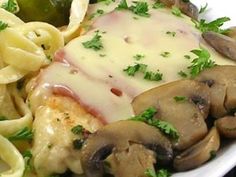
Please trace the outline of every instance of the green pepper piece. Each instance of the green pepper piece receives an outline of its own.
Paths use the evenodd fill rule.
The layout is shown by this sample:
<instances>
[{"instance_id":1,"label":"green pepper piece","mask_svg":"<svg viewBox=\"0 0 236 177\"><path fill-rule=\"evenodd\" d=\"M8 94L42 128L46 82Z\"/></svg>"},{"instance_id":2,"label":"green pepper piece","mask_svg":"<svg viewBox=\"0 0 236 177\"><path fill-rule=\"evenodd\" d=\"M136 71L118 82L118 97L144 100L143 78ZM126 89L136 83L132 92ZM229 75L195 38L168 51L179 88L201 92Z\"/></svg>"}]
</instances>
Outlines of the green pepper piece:
<instances>
[{"instance_id":1,"label":"green pepper piece","mask_svg":"<svg viewBox=\"0 0 236 177\"><path fill-rule=\"evenodd\" d=\"M72 0L17 0L20 10L16 15L26 22L33 21L41 21L49 23L57 27L64 26L62 25L66 25L70 22L69 21L70 8Z\"/></svg>"}]
</instances>

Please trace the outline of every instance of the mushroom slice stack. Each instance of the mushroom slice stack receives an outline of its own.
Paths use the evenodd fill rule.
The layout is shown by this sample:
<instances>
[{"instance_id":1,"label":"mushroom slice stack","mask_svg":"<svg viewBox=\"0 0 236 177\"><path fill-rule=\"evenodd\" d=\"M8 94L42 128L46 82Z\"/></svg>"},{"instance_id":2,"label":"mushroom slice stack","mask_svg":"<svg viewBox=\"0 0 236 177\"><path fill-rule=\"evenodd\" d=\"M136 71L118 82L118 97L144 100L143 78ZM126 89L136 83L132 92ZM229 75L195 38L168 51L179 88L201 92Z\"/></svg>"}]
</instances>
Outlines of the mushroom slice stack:
<instances>
[{"instance_id":1,"label":"mushroom slice stack","mask_svg":"<svg viewBox=\"0 0 236 177\"><path fill-rule=\"evenodd\" d=\"M225 137L230 138L236 138L236 117L232 116L226 116L226 117L218 119L217 121L216 119L216 126L219 131L219 133Z\"/></svg>"},{"instance_id":2,"label":"mushroom slice stack","mask_svg":"<svg viewBox=\"0 0 236 177\"><path fill-rule=\"evenodd\" d=\"M174 161L174 168L179 171L183 171L195 168L199 166L210 159L215 152L217 152L220 146L220 138L217 129L214 127L213 127L206 137L202 140L190 148L186 150L175 158Z\"/></svg>"},{"instance_id":3,"label":"mushroom slice stack","mask_svg":"<svg viewBox=\"0 0 236 177\"><path fill-rule=\"evenodd\" d=\"M105 161L109 155L108 161L113 159L117 160L122 163L111 163L114 172L114 176L120 177L142 176L147 168L153 168L153 164L149 164L154 163L156 159L159 165L166 165L171 162L173 157L173 153L170 141L166 137L162 135L159 130L142 122L130 121L120 121L107 125L100 129L95 133L90 135L86 141L81 151L82 155L82 159L81 160L83 169L87 177L103 177L105 173L104 167ZM140 159L143 155L149 163L141 164ZM136 154L129 154L133 152ZM125 162L125 169L123 168ZM115 155L110 155L113 153ZM132 160L132 163L129 162ZM142 167L142 170L139 168Z\"/></svg>"},{"instance_id":4,"label":"mushroom slice stack","mask_svg":"<svg viewBox=\"0 0 236 177\"><path fill-rule=\"evenodd\" d=\"M202 34L202 36L208 44L209 44L217 51L221 54L235 61L236 61L236 39L225 35L214 32L209 31ZM231 32L231 35L233 35L233 32Z\"/></svg>"},{"instance_id":5,"label":"mushroom slice stack","mask_svg":"<svg viewBox=\"0 0 236 177\"><path fill-rule=\"evenodd\" d=\"M135 114L138 115L148 108L151 107L156 107L157 111L155 118L165 121L173 125L177 130L179 134L179 141L173 141L174 147L179 150L183 150L189 147L197 142L203 138L207 133L207 128L206 124L204 120L208 114L210 102L209 89L206 85L196 81L190 80L180 80L163 85L147 91L139 95L133 100L132 104Z\"/></svg>"},{"instance_id":6,"label":"mushroom slice stack","mask_svg":"<svg viewBox=\"0 0 236 177\"><path fill-rule=\"evenodd\" d=\"M196 7L193 3L189 2L191 1L185 2L182 0L160 0L160 2L162 2L164 4L168 7L176 6L177 7L186 15L193 19L198 20L199 11L198 10L197 5Z\"/></svg>"},{"instance_id":7,"label":"mushroom slice stack","mask_svg":"<svg viewBox=\"0 0 236 177\"><path fill-rule=\"evenodd\" d=\"M224 116L233 111L236 107L236 66L217 66L212 68L204 70L204 71L200 73L196 80L206 83L210 88L210 94L211 106L210 111L212 116L216 118L219 118Z\"/></svg>"}]
</instances>

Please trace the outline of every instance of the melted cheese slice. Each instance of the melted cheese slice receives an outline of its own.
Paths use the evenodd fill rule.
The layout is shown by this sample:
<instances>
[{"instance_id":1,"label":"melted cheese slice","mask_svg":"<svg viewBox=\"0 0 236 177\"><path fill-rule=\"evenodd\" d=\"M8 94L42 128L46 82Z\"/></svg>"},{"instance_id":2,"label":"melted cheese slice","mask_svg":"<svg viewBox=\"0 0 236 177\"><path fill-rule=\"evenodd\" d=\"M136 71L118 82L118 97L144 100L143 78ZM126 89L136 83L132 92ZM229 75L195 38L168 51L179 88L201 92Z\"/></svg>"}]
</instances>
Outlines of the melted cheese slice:
<instances>
[{"instance_id":1,"label":"melted cheese slice","mask_svg":"<svg viewBox=\"0 0 236 177\"><path fill-rule=\"evenodd\" d=\"M147 90L168 82L181 79L177 72L182 71L189 72L187 68L195 57L190 51L194 49L199 49L200 45L210 51L212 60L221 65L231 65L236 63L219 55L205 43L200 34L194 27L192 23L188 17L176 17L168 10L162 10L150 9L150 18L139 17L128 11L113 11L94 20L90 31L86 34L72 41L56 55L56 61L40 73L37 86L32 93L30 97L31 105L35 108L42 104L42 100L53 94L60 94L72 97L77 101L90 113L96 117L101 119L104 123L112 122L133 116L133 112L131 104L134 97ZM149 81L144 79L142 73L138 73L133 76L129 76L123 70L129 66L133 66L138 63L146 64L149 71L156 72L158 69L163 75L163 81ZM102 37L101 41L104 47L103 49L96 51L84 47L81 43L91 40L98 29ZM138 61L133 58L137 53L146 56ZM170 57L164 57L160 54L164 52L170 52ZM165 33L169 31L177 33L174 37ZM191 60L186 59L183 55L191 55Z\"/></svg>"}]
</instances>

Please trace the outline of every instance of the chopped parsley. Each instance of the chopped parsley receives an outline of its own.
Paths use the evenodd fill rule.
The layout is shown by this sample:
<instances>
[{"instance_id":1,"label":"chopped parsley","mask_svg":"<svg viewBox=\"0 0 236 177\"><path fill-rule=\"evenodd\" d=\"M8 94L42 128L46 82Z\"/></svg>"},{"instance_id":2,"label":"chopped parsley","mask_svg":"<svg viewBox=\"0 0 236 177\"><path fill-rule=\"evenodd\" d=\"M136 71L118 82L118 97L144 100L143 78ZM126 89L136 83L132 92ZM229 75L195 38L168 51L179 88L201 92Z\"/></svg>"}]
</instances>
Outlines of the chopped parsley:
<instances>
[{"instance_id":1,"label":"chopped parsley","mask_svg":"<svg viewBox=\"0 0 236 177\"><path fill-rule=\"evenodd\" d=\"M8 0L8 1L2 4L1 8L2 8L12 13L16 13L18 9L18 6L16 0Z\"/></svg>"},{"instance_id":2,"label":"chopped parsley","mask_svg":"<svg viewBox=\"0 0 236 177\"><path fill-rule=\"evenodd\" d=\"M184 55L184 58L187 59L191 59L190 55Z\"/></svg>"},{"instance_id":3,"label":"chopped parsley","mask_svg":"<svg viewBox=\"0 0 236 177\"><path fill-rule=\"evenodd\" d=\"M208 160L211 160L215 158L216 156L216 152L217 151L213 150L211 151L210 152L210 159Z\"/></svg>"},{"instance_id":4,"label":"chopped parsley","mask_svg":"<svg viewBox=\"0 0 236 177\"><path fill-rule=\"evenodd\" d=\"M180 76L183 78L187 78L188 77L187 73L186 73L183 71L179 71L178 74Z\"/></svg>"},{"instance_id":5,"label":"chopped parsley","mask_svg":"<svg viewBox=\"0 0 236 177\"><path fill-rule=\"evenodd\" d=\"M158 81L162 80L163 74L158 71L156 73L151 71L147 71L146 73L145 71L144 78L144 79L152 81Z\"/></svg>"},{"instance_id":6,"label":"chopped parsley","mask_svg":"<svg viewBox=\"0 0 236 177\"><path fill-rule=\"evenodd\" d=\"M133 56L134 59L138 61L146 57L144 56L146 55L137 54Z\"/></svg>"},{"instance_id":7,"label":"chopped parsley","mask_svg":"<svg viewBox=\"0 0 236 177\"><path fill-rule=\"evenodd\" d=\"M171 31L167 31L166 34L170 36L175 37L176 36L176 32Z\"/></svg>"},{"instance_id":8,"label":"chopped parsley","mask_svg":"<svg viewBox=\"0 0 236 177\"><path fill-rule=\"evenodd\" d=\"M126 0L121 0L119 4L118 3L118 7L115 8L118 10L128 10L129 8Z\"/></svg>"},{"instance_id":9,"label":"chopped parsley","mask_svg":"<svg viewBox=\"0 0 236 177\"><path fill-rule=\"evenodd\" d=\"M88 49L94 49L92 50L97 51L103 49L103 45L101 41L101 37L103 36L99 35L99 33L97 30L96 33L94 37L90 40L82 43L83 46Z\"/></svg>"},{"instance_id":10,"label":"chopped parsley","mask_svg":"<svg viewBox=\"0 0 236 177\"><path fill-rule=\"evenodd\" d=\"M31 165L31 160L33 156L30 150L26 150L22 155L24 159L25 164L24 175L23 176L28 172L32 170L33 168L32 163Z\"/></svg>"},{"instance_id":11,"label":"chopped parsley","mask_svg":"<svg viewBox=\"0 0 236 177\"><path fill-rule=\"evenodd\" d=\"M90 20L96 17L100 16L104 14L104 10L100 9L97 9L97 11L90 15L88 19Z\"/></svg>"},{"instance_id":12,"label":"chopped parsley","mask_svg":"<svg viewBox=\"0 0 236 177\"><path fill-rule=\"evenodd\" d=\"M129 10L133 12L135 14L139 16L145 17L149 17L151 15L148 12L149 10L147 2L143 1L133 1L133 5L132 5L129 7L126 0L121 0L117 7L115 8L118 10Z\"/></svg>"},{"instance_id":13,"label":"chopped parsley","mask_svg":"<svg viewBox=\"0 0 236 177\"><path fill-rule=\"evenodd\" d=\"M194 59L193 58L192 65L187 68L190 69L190 74L192 78L196 77L200 72L207 68L211 68L215 66L216 65L215 62L210 59L210 54L206 49L202 48L200 49L192 50L191 52L195 54L198 57Z\"/></svg>"},{"instance_id":14,"label":"chopped parsley","mask_svg":"<svg viewBox=\"0 0 236 177\"><path fill-rule=\"evenodd\" d=\"M71 129L71 132L75 134L75 135L79 135L83 133L84 129L81 125L78 125L74 127Z\"/></svg>"},{"instance_id":15,"label":"chopped parsley","mask_svg":"<svg viewBox=\"0 0 236 177\"><path fill-rule=\"evenodd\" d=\"M0 117L0 121L8 120L8 118L2 115Z\"/></svg>"},{"instance_id":16,"label":"chopped parsley","mask_svg":"<svg viewBox=\"0 0 236 177\"><path fill-rule=\"evenodd\" d=\"M105 57L107 55L105 54L99 54L100 57Z\"/></svg>"},{"instance_id":17,"label":"chopped parsley","mask_svg":"<svg viewBox=\"0 0 236 177\"><path fill-rule=\"evenodd\" d=\"M162 52L160 55L165 58L169 57L170 56L170 52Z\"/></svg>"},{"instance_id":18,"label":"chopped parsley","mask_svg":"<svg viewBox=\"0 0 236 177\"><path fill-rule=\"evenodd\" d=\"M150 14L148 12L149 10L147 2L143 1L134 1L133 4L135 5L130 6L129 9L135 14L139 16L146 17L150 17Z\"/></svg>"},{"instance_id":19,"label":"chopped parsley","mask_svg":"<svg viewBox=\"0 0 236 177\"><path fill-rule=\"evenodd\" d=\"M208 23L205 19L201 19L199 22L194 20L192 20L195 25L195 27L201 31L201 32L205 32L212 31L218 33L224 34L228 32L228 30L226 29L221 29L220 27L226 22L230 20L230 18L228 17L223 17L219 18L215 20Z\"/></svg>"},{"instance_id":20,"label":"chopped parsley","mask_svg":"<svg viewBox=\"0 0 236 177\"><path fill-rule=\"evenodd\" d=\"M152 8L154 9L158 9L166 7L165 6L165 4L161 2L157 1L153 4Z\"/></svg>"},{"instance_id":21,"label":"chopped parsley","mask_svg":"<svg viewBox=\"0 0 236 177\"><path fill-rule=\"evenodd\" d=\"M77 139L73 141L73 145L74 149L80 150L82 147L85 141L84 139Z\"/></svg>"},{"instance_id":22,"label":"chopped parsley","mask_svg":"<svg viewBox=\"0 0 236 177\"><path fill-rule=\"evenodd\" d=\"M23 128L23 129L18 131L14 134L8 137L8 138L10 141L25 140L32 140L33 136L33 132L27 127Z\"/></svg>"},{"instance_id":23,"label":"chopped parsley","mask_svg":"<svg viewBox=\"0 0 236 177\"><path fill-rule=\"evenodd\" d=\"M2 21L0 21L0 31L2 31L8 27L8 24Z\"/></svg>"},{"instance_id":24,"label":"chopped parsley","mask_svg":"<svg viewBox=\"0 0 236 177\"><path fill-rule=\"evenodd\" d=\"M134 117L130 118L130 120L137 121L139 121L147 123L147 124L155 127L159 129L160 131L174 139L178 139L179 137L179 135L176 129L169 123L168 122L157 119L154 118L154 117L157 112L156 108L152 107L151 107L147 109L142 113L141 114Z\"/></svg>"},{"instance_id":25,"label":"chopped parsley","mask_svg":"<svg viewBox=\"0 0 236 177\"><path fill-rule=\"evenodd\" d=\"M161 169L156 172L152 169L148 169L145 171L145 175L148 177L170 177L171 175L171 174L168 170L164 169Z\"/></svg>"},{"instance_id":26,"label":"chopped parsley","mask_svg":"<svg viewBox=\"0 0 236 177\"><path fill-rule=\"evenodd\" d=\"M208 6L208 3L206 3L205 6L201 6L200 11L199 9L199 14L204 13L206 10Z\"/></svg>"},{"instance_id":27,"label":"chopped parsley","mask_svg":"<svg viewBox=\"0 0 236 177\"><path fill-rule=\"evenodd\" d=\"M180 9L178 7L174 6L173 6L171 11L173 15L174 15L178 17L182 17L182 13Z\"/></svg>"},{"instance_id":28,"label":"chopped parsley","mask_svg":"<svg viewBox=\"0 0 236 177\"><path fill-rule=\"evenodd\" d=\"M146 71L147 65L143 64L136 64L133 66L129 66L125 69L123 71L127 73L129 76L133 76L138 72L143 72L144 73Z\"/></svg>"},{"instance_id":29,"label":"chopped parsley","mask_svg":"<svg viewBox=\"0 0 236 177\"><path fill-rule=\"evenodd\" d=\"M176 102L183 102L187 101L187 97L183 96L175 96L174 99Z\"/></svg>"}]
</instances>

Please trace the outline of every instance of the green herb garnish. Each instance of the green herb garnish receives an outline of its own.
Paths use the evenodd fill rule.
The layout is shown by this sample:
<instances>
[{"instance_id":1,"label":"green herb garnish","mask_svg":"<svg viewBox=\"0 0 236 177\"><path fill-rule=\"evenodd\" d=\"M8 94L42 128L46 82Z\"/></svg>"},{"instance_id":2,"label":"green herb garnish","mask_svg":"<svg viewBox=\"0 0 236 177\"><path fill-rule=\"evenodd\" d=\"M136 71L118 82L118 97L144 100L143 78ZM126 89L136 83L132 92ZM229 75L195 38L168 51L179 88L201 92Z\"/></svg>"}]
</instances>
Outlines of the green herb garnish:
<instances>
[{"instance_id":1,"label":"green herb garnish","mask_svg":"<svg viewBox=\"0 0 236 177\"><path fill-rule=\"evenodd\" d=\"M144 56L146 55L137 54L133 56L134 59L138 61L146 57Z\"/></svg>"},{"instance_id":2,"label":"green herb garnish","mask_svg":"<svg viewBox=\"0 0 236 177\"><path fill-rule=\"evenodd\" d=\"M191 62L193 64L187 68L190 69L190 73L192 78L196 77L200 72L207 68L211 68L215 66L216 65L215 62L210 59L210 54L206 49L202 48L200 49L192 50L191 52L195 54L198 57L196 58Z\"/></svg>"},{"instance_id":3,"label":"green herb garnish","mask_svg":"<svg viewBox=\"0 0 236 177\"><path fill-rule=\"evenodd\" d=\"M8 0L8 1L2 4L1 8L2 8L12 13L16 13L18 9L18 6L16 1L14 0Z\"/></svg>"},{"instance_id":4,"label":"green herb garnish","mask_svg":"<svg viewBox=\"0 0 236 177\"><path fill-rule=\"evenodd\" d=\"M134 117L130 118L130 120L137 121L139 121L147 123L149 125L153 126L157 128L165 134L169 136L174 139L178 139L179 137L179 135L176 129L169 123L168 122L157 119L154 119L154 117L157 112L157 110L153 107L151 107L147 109L142 113L141 114Z\"/></svg>"},{"instance_id":5,"label":"green herb garnish","mask_svg":"<svg viewBox=\"0 0 236 177\"><path fill-rule=\"evenodd\" d=\"M179 71L178 74L180 76L183 78L187 78L189 76L183 71Z\"/></svg>"},{"instance_id":6,"label":"green herb garnish","mask_svg":"<svg viewBox=\"0 0 236 177\"><path fill-rule=\"evenodd\" d=\"M171 31L167 31L166 34L170 36L175 37L176 36L176 32Z\"/></svg>"},{"instance_id":7,"label":"green herb garnish","mask_svg":"<svg viewBox=\"0 0 236 177\"><path fill-rule=\"evenodd\" d=\"M174 6L173 6L171 11L173 15L174 15L178 17L182 17L182 13L180 9L178 7Z\"/></svg>"},{"instance_id":8,"label":"green herb garnish","mask_svg":"<svg viewBox=\"0 0 236 177\"><path fill-rule=\"evenodd\" d=\"M184 58L187 59L191 59L190 55L184 55Z\"/></svg>"},{"instance_id":9,"label":"green herb garnish","mask_svg":"<svg viewBox=\"0 0 236 177\"><path fill-rule=\"evenodd\" d=\"M101 38L102 36L98 34L100 32L96 31L96 33L94 37L90 40L82 43L83 46L88 49L94 49L92 50L97 51L103 49L103 45L101 41Z\"/></svg>"},{"instance_id":10,"label":"green herb garnish","mask_svg":"<svg viewBox=\"0 0 236 177\"><path fill-rule=\"evenodd\" d=\"M208 160L211 160L215 158L216 156L216 152L217 151L213 150L211 151L210 152L210 159Z\"/></svg>"},{"instance_id":11,"label":"green herb garnish","mask_svg":"<svg viewBox=\"0 0 236 177\"><path fill-rule=\"evenodd\" d=\"M187 101L187 97L183 96L175 96L174 99L176 102L183 102Z\"/></svg>"},{"instance_id":12,"label":"green herb garnish","mask_svg":"<svg viewBox=\"0 0 236 177\"><path fill-rule=\"evenodd\" d=\"M98 10L94 13L90 15L88 19L90 20L96 17L100 16L104 14L104 10L100 9L96 9Z\"/></svg>"},{"instance_id":13,"label":"green herb garnish","mask_svg":"<svg viewBox=\"0 0 236 177\"><path fill-rule=\"evenodd\" d=\"M8 27L8 24L1 21L0 22L0 31L2 31Z\"/></svg>"},{"instance_id":14,"label":"green herb garnish","mask_svg":"<svg viewBox=\"0 0 236 177\"><path fill-rule=\"evenodd\" d=\"M77 139L73 141L73 145L74 149L80 150L81 149L83 145L85 140L83 139Z\"/></svg>"},{"instance_id":15,"label":"green herb garnish","mask_svg":"<svg viewBox=\"0 0 236 177\"><path fill-rule=\"evenodd\" d=\"M206 3L205 6L201 6L200 11L199 9L199 14L204 13L206 10L208 6L208 3Z\"/></svg>"},{"instance_id":16,"label":"green herb garnish","mask_svg":"<svg viewBox=\"0 0 236 177\"><path fill-rule=\"evenodd\" d=\"M155 171L151 169L147 169L145 172L145 175L148 177L170 177L171 175L171 174L168 170L164 169L161 169L156 172Z\"/></svg>"},{"instance_id":17,"label":"green herb garnish","mask_svg":"<svg viewBox=\"0 0 236 177\"><path fill-rule=\"evenodd\" d=\"M150 14L148 12L149 10L147 2L141 1L134 1L133 3L135 4L129 7L129 8L134 14L144 17L150 17Z\"/></svg>"},{"instance_id":18,"label":"green herb garnish","mask_svg":"<svg viewBox=\"0 0 236 177\"><path fill-rule=\"evenodd\" d=\"M160 55L165 58L169 57L170 56L170 52L162 52Z\"/></svg>"},{"instance_id":19,"label":"green herb garnish","mask_svg":"<svg viewBox=\"0 0 236 177\"><path fill-rule=\"evenodd\" d=\"M24 159L25 163L24 175L23 175L24 177L26 173L34 169L33 168L33 167L31 163L31 160L33 156L30 150L26 150L22 155Z\"/></svg>"},{"instance_id":20,"label":"green herb garnish","mask_svg":"<svg viewBox=\"0 0 236 177\"><path fill-rule=\"evenodd\" d=\"M71 129L71 132L75 134L75 135L79 135L83 133L84 129L81 125L78 125L74 127Z\"/></svg>"},{"instance_id":21,"label":"green herb garnish","mask_svg":"<svg viewBox=\"0 0 236 177\"><path fill-rule=\"evenodd\" d=\"M118 7L115 8L118 10L128 10L129 8L126 0L121 0L118 6Z\"/></svg>"},{"instance_id":22,"label":"green herb garnish","mask_svg":"<svg viewBox=\"0 0 236 177\"><path fill-rule=\"evenodd\" d=\"M143 64L136 64L133 66L129 66L125 69L123 71L127 73L129 76L133 76L138 72L145 72L147 67L147 65Z\"/></svg>"},{"instance_id":23,"label":"green herb garnish","mask_svg":"<svg viewBox=\"0 0 236 177\"><path fill-rule=\"evenodd\" d=\"M228 30L223 29L219 28L226 22L230 20L230 18L228 17L222 17L208 23L205 19L201 19L198 23L198 21L192 20L194 23L196 28L200 30L201 32L205 32L212 31L218 33L224 34L228 32Z\"/></svg>"},{"instance_id":24,"label":"green herb garnish","mask_svg":"<svg viewBox=\"0 0 236 177\"><path fill-rule=\"evenodd\" d=\"M166 7L165 6L165 4L158 1L154 3L152 7L154 9L158 9Z\"/></svg>"},{"instance_id":25,"label":"green herb garnish","mask_svg":"<svg viewBox=\"0 0 236 177\"><path fill-rule=\"evenodd\" d=\"M27 127L23 128L23 129L18 131L14 134L8 137L8 138L10 141L25 140L32 140L33 136L33 132Z\"/></svg>"},{"instance_id":26,"label":"green herb garnish","mask_svg":"<svg viewBox=\"0 0 236 177\"><path fill-rule=\"evenodd\" d=\"M144 79L152 81L158 81L162 80L163 74L157 71L156 73L155 73L151 71L147 71L146 73L145 71L144 78Z\"/></svg>"}]
</instances>

